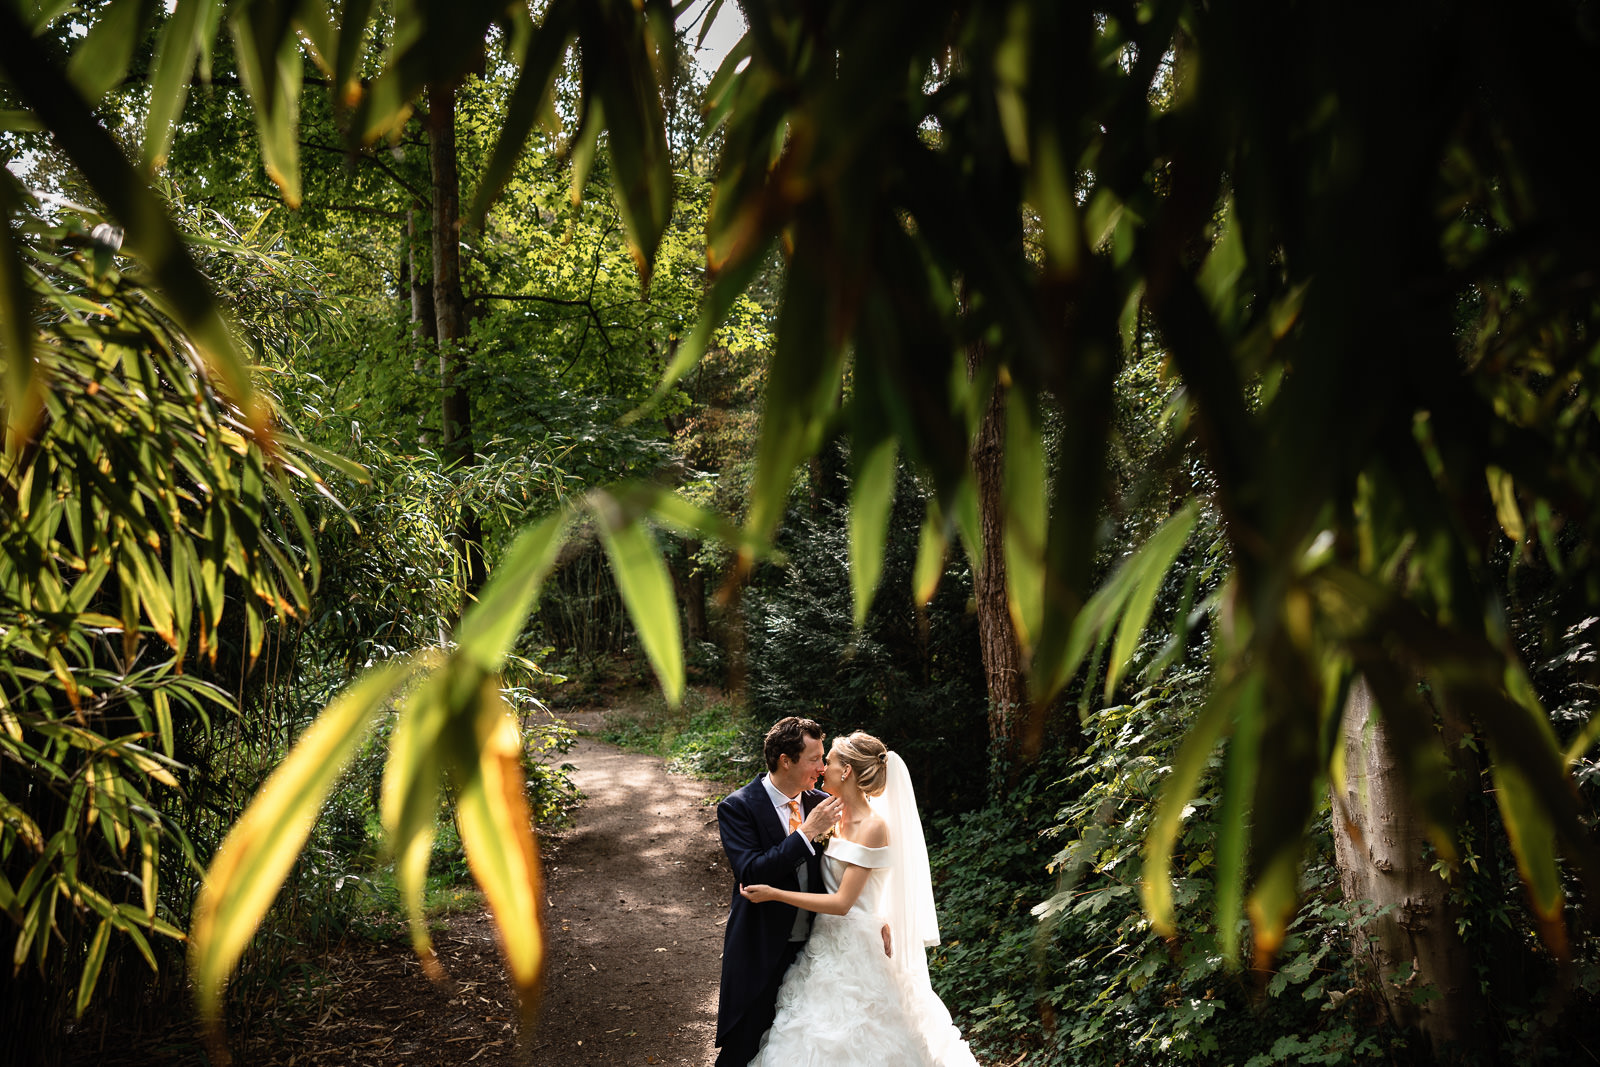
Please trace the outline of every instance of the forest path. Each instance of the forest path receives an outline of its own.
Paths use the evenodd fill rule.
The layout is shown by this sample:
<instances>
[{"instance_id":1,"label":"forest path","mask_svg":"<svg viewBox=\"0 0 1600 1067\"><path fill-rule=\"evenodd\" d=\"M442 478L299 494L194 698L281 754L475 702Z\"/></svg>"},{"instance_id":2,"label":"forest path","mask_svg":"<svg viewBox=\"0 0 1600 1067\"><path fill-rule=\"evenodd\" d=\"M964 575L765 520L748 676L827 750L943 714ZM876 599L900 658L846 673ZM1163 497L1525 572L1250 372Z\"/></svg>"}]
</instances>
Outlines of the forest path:
<instances>
[{"instance_id":1,"label":"forest path","mask_svg":"<svg viewBox=\"0 0 1600 1067\"><path fill-rule=\"evenodd\" d=\"M710 799L717 795L712 785L668 773L662 759L623 752L592 738L602 724L602 712L587 712L567 717L582 733L566 759L587 799L576 813L574 828L551 838L545 856L548 885L548 952L543 1020L530 1041L534 1063L707 1065L712 1061L723 927L730 885Z\"/></svg>"},{"instance_id":2,"label":"forest path","mask_svg":"<svg viewBox=\"0 0 1600 1067\"><path fill-rule=\"evenodd\" d=\"M497 950L492 919L483 909L455 915L433 937L448 982L435 986L425 978L405 939L384 943L347 942L330 953L305 961L311 981L247 1012L248 1020L233 1036L234 1063L259 1067L487 1067L650 1064L702 1067L712 1062L724 916L730 887L711 801L716 787L668 772L660 758L622 752L595 739L605 719L603 709L565 715L581 736L564 758L587 798L575 813L573 828L541 837L546 874L547 967L540 1025L519 1040L515 1003ZM196 1067L209 1063L186 1005L159 1028L130 1039L107 1029L71 1034L63 1054L70 1067L119 1067L149 1064Z\"/></svg>"}]
</instances>

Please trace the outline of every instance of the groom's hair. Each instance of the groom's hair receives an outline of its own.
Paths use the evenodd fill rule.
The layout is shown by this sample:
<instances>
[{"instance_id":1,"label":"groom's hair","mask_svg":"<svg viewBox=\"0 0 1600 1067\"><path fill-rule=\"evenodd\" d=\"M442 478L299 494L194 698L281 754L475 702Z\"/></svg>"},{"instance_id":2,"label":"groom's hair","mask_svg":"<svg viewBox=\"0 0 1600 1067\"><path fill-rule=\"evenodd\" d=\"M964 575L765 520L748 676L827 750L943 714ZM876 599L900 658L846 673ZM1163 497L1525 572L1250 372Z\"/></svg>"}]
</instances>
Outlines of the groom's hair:
<instances>
[{"instance_id":1,"label":"groom's hair","mask_svg":"<svg viewBox=\"0 0 1600 1067\"><path fill-rule=\"evenodd\" d=\"M824 739L824 733L819 724L811 719L789 716L776 722L765 736L763 744L764 757L769 771L777 771L779 756L787 755L796 763L805 748L807 738Z\"/></svg>"}]
</instances>

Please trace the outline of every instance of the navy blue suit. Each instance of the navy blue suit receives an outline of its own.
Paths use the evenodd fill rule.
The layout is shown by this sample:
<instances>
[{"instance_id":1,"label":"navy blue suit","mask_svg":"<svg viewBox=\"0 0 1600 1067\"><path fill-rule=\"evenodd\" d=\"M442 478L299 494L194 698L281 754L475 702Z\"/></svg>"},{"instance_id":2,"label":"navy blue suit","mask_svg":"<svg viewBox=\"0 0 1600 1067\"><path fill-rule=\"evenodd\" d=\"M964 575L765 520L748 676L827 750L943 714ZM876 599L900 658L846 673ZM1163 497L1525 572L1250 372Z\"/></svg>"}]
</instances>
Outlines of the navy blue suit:
<instances>
[{"instance_id":1,"label":"navy blue suit","mask_svg":"<svg viewBox=\"0 0 1600 1067\"><path fill-rule=\"evenodd\" d=\"M795 952L789 945L798 909L775 901L753 905L739 894L738 885L762 884L799 891L798 867L807 867L810 892L822 891L820 861L797 833L790 833L775 808L760 776L724 799L717 808L720 837L735 880L725 934L717 1024L716 1044L720 1049L716 1064L743 1067L754 1057L760 1038L774 1021L776 990ZM801 793L802 812L807 813L828 794L814 789Z\"/></svg>"}]
</instances>

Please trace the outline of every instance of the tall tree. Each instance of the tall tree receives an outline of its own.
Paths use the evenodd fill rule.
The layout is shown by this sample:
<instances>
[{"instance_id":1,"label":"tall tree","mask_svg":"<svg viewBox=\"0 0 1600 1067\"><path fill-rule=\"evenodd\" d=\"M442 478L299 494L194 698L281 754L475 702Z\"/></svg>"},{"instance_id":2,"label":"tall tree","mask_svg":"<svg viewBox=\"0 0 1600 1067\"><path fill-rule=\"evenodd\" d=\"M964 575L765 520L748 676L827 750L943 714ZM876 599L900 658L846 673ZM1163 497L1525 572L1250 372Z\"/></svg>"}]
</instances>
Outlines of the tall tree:
<instances>
[{"instance_id":1,"label":"tall tree","mask_svg":"<svg viewBox=\"0 0 1600 1067\"><path fill-rule=\"evenodd\" d=\"M1373 704L1372 691L1362 678L1353 682L1344 712L1340 742L1344 780L1333 784L1334 839L1342 892L1352 907L1375 909L1353 932L1353 954L1372 977L1391 1022L1420 1030L1439 1062L1467 1062L1486 1046L1484 1005L1479 991L1481 978L1461 933L1462 904L1436 863L1430 832L1434 830L1406 787L1407 778L1386 723ZM1471 759L1459 724L1447 717L1446 748L1459 762ZM1457 781L1477 781L1476 767L1461 767Z\"/></svg>"},{"instance_id":2,"label":"tall tree","mask_svg":"<svg viewBox=\"0 0 1600 1067\"><path fill-rule=\"evenodd\" d=\"M473 430L471 391L465 380L468 368L466 302L461 281L461 214L456 129L457 84L452 81L436 81L429 86L427 123L431 180L432 306L438 351L441 423L441 454L447 465L458 478L477 462ZM464 499L453 539L463 567L465 589L470 594L479 591L487 575L482 521L472 503Z\"/></svg>"}]
</instances>

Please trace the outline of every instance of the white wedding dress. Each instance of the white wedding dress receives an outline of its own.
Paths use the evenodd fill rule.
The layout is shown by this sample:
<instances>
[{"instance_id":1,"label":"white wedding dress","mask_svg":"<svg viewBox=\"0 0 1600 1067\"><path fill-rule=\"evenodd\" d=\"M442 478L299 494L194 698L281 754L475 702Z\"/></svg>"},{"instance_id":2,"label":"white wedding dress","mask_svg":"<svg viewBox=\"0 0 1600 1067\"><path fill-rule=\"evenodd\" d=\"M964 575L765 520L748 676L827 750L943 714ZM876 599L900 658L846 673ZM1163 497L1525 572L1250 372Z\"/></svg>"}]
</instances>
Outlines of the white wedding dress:
<instances>
[{"instance_id":1,"label":"white wedding dress","mask_svg":"<svg viewBox=\"0 0 1600 1067\"><path fill-rule=\"evenodd\" d=\"M804 949L786 973L778 995L776 1017L749 1067L878 1067L889 1064L910 1067L977 1067L976 1061L929 982L926 961L927 932L897 908L894 861L905 857L905 849L896 847L891 819L891 845L872 849L838 837L830 841L820 863L827 892L837 892L847 865L866 867L872 872L852 909L843 916L817 914ZM881 928L889 920L894 934L894 958L884 956ZM906 844L920 850L923 870L927 863L919 822ZM927 917L932 917L931 885L925 891ZM938 941L935 925L931 943Z\"/></svg>"}]
</instances>

